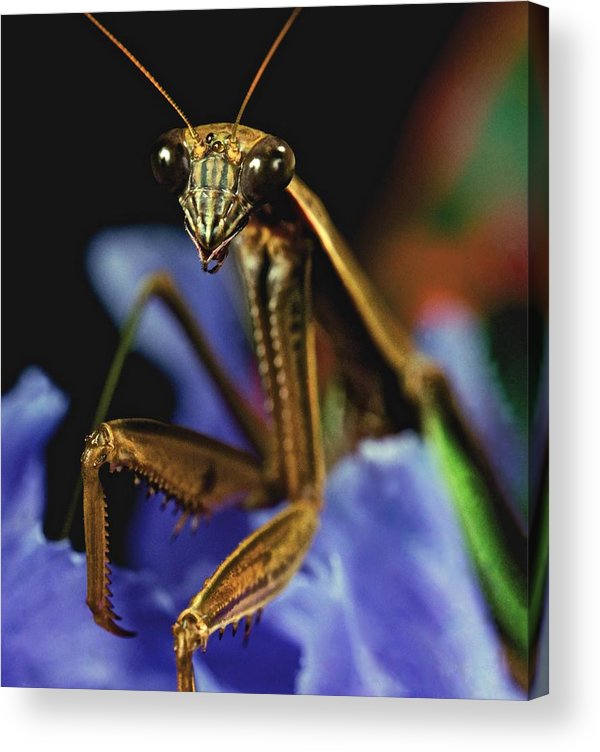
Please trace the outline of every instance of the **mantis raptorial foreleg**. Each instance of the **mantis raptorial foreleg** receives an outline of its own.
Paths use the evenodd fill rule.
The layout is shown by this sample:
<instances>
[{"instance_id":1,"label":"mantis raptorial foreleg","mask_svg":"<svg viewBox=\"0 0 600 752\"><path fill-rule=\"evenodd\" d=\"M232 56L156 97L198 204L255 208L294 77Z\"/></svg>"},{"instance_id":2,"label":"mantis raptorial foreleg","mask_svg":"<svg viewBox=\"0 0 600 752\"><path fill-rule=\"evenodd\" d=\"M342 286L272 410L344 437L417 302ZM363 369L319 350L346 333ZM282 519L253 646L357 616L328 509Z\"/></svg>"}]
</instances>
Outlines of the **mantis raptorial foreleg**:
<instances>
[{"instance_id":1,"label":"mantis raptorial foreleg","mask_svg":"<svg viewBox=\"0 0 600 752\"><path fill-rule=\"evenodd\" d=\"M222 633L228 624L232 624L235 631L241 619L245 619L245 636L249 633L253 617L259 618L263 607L283 590L303 562L318 526L318 507L309 501L297 501L245 539L205 583L202 589L180 615L174 627L178 685L179 691L195 691L195 684L191 658L197 648L205 650L210 634L218 630Z\"/></svg>"},{"instance_id":2,"label":"mantis raptorial foreleg","mask_svg":"<svg viewBox=\"0 0 600 752\"><path fill-rule=\"evenodd\" d=\"M259 225L249 229L240 248L242 270L247 289L257 354L274 430L267 435L264 461L189 430L148 420L134 419L105 422L88 437L82 460L88 572L88 603L98 624L121 637L131 634L117 625L110 599L105 499L99 477L100 466L126 467L174 499L184 519L220 509L232 495L247 494L249 506L265 506L285 497L294 503L239 544L207 581L174 625L179 690L192 690L195 686L191 660L194 649L205 649L209 634L245 619L248 630L253 616L284 588L302 562L317 529L324 474L317 399L314 342L309 306L310 244L295 223L281 224L276 231ZM158 275L145 286L140 301L156 294L165 300L183 326L233 410L251 438L256 426L249 410L228 381L169 280Z\"/></svg>"},{"instance_id":3,"label":"mantis raptorial foreleg","mask_svg":"<svg viewBox=\"0 0 600 752\"><path fill-rule=\"evenodd\" d=\"M266 395L267 408L272 417L274 432L273 460L277 465L276 474L284 480L289 497L305 496L308 489L310 495L320 497L324 469L319 420L313 322L310 317L309 286L311 263L310 243L293 224L280 225L277 232L257 222L251 222L238 246L241 270L246 286L260 372Z\"/></svg>"},{"instance_id":4,"label":"mantis raptorial foreleg","mask_svg":"<svg viewBox=\"0 0 600 752\"><path fill-rule=\"evenodd\" d=\"M249 630L253 616L282 590L302 563L317 528L324 473L317 398L314 341L309 302L310 245L295 223L280 224L277 230L255 223L247 230L238 248L242 272L246 286L259 366L274 427L272 455L266 466L266 477L275 474L292 504L246 539L221 565L178 619L174 628L179 690L191 691L195 688L191 659L194 649L205 649L210 634L231 624L236 628L242 618Z\"/></svg>"},{"instance_id":5,"label":"mantis raptorial foreleg","mask_svg":"<svg viewBox=\"0 0 600 752\"><path fill-rule=\"evenodd\" d=\"M87 439L82 459L85 528L88 580L87 602L97 623L109 631L122 636L130 634L114 624L115 615L110 601L107 521L106 516L106 504L99 474L101 467L107 464L113 469L125 468L146 481L151 487L174 499L182 514L180 523L190 517L199 519L221 507L224 500L235 494L256 492L262 495L269 493L260 471L260 464L253 456L235 449L190 430L145 419L125 419L101 424Z\"/></svg>"}]
</instances>

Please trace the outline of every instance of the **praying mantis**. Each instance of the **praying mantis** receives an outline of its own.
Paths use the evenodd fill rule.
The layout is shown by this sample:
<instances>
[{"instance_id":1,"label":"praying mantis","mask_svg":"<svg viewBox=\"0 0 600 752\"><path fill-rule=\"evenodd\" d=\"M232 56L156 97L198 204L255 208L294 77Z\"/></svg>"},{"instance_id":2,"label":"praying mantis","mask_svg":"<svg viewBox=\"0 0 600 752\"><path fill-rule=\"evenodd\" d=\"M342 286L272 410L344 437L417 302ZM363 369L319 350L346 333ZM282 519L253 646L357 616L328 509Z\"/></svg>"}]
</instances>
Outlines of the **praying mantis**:
<instances>
[{"instance_id":1,"label":"praying mantis","mask_svg":"<svg viewBox=\"0 0 600 752\"><path fill-rule=\"evenodd\" d=\"M184 125L161 136L153 153L153 170L158 183L179 199L191 247L199 253L199 272L216 273L234 254L240 266L251 320L254 345L266 399L268 424L260 423L221 368L170 279L162 275L149 279L141 292L132 321L150 298L159 297L173 311L218 387L254 451L246 453L191 431L146 419L101 420L86 440L82 461L88 587L86 600L98 625L123 638L131 633L119 626L110 597L106 505L99 472L103 466L128 469L175 499L183 521L218 511L232 494L243 494L245 509L271 508L286 499L287 505L231 552L174 621L173 632L178 690L194 692L196 685L191 656L207 647L209 635L243 623L247 634L255 618L280 594L300 567L318 528L325 474L317 384L315 321L328 333L340 363L350 406L348 421L356 437L416 429L434 446L464 521L468 542L497 623L509 646L525 659L528 652L525 536L511 514L484 451L459 409L443 372L420 353L387 308L339 234L318 197L296 176L293 150L284 140L240 123L245 104L263 70L297 16L294 11L273 44L234 122L194 126L161 87L157 87L184 120ZM143 67L94 17L89 17L139 68ZM111 382L101 401L106 403L114 386Z\"/></svg>"}]
</instances>

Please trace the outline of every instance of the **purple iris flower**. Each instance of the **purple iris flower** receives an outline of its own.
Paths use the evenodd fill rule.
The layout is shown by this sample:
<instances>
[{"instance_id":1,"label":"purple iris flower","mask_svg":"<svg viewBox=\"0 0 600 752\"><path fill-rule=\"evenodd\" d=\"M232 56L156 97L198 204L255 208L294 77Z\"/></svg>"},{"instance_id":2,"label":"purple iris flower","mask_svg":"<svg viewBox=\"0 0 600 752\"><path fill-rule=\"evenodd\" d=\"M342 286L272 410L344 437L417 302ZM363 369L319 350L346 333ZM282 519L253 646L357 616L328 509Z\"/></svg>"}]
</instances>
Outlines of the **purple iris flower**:
<instances>
[{"instance_id":1,"label":"purple iris flower","mask_svg":"<svg viewBox=\"0 0 600 752\"><path fill-rule=\"evenodd\" d=\"M200 689L207 691L523 699L525 695L512 681L449 499L426 444L409 432L396 437L363 442L356 452L333 467L328 477L322 525L304 566L281 597L268 606L244 649L240 637L211 638L206 655L196 655L195 664ZM175 669L170 625L218 563L248 532L267 518L268 513L223 512L194 534L186 528L175 544L169 541L175 520L154 502L140 503L130 529L130 567L113 569L114 603L125 627L138 631L136 639L119 639L96 627L85 605L85 560L64 542L52 543L44 538L41 524L44 502L44 446L66 410L66 400L39 371L30 368L3 402L2 615L2 684L11 686L154 689L175 689ZM98 292L118 322L122 322L140 281L151 272L168 267L222 362L249 399L260 400L255 366L244 330L243 306L230 263L215 277L202 274L188 240L180 233L164 227L106 231L95 240L90 251L90 271ZM174 421L242 447L245 443L214 387L161 303L151 304L138 337L138 347L168 373L177 389ZM482 383L471 387L486 390L490 386ZM482 421L494 420L493 410Z\"/></svg>"}]
</instances>

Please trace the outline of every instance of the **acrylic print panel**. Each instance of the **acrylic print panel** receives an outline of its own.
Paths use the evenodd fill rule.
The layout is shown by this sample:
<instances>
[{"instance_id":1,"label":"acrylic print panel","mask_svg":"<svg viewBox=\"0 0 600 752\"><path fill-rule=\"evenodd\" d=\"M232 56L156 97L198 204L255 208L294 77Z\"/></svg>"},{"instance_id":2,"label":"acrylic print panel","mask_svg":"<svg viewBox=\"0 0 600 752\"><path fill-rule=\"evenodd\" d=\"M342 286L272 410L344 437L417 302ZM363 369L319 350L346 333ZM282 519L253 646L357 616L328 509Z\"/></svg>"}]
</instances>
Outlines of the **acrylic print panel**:
<instances>
[{"instance_id":1,"label":"acrylic print panel","mask_svg":"<svg viewBox=\"0 0 600 752\"><path fill-rule=\"evenodd\" d=\"M189 128L150 83L83 15L3 17L3 46L12 71L4 82L4 241L18 252L4 255L2 587L2 683L6 686L170 690L196 688L201 691L412 697L525 699L545 692L547 529L547 10L525 2L460 5L310 8L300 14L267 68L237 127L233 125L246 89L289 14L289 9L99 14L99 19L150 69L192 120ZM96 409L123 325L143 283L160 270L174 280L219 366L206 369L165 301L150 300L106 411ZM158 134L180 128L155 150L155 171L175 196L157 186L147 161ZM83 450L88 556L86 568L83 504L77 482ZM106 577L105 535L110 535L111 584ZM183 432L140 420L148 418L185 427ZM177 192L188 211L186 233Z\"/></svg>"}]
</instances>

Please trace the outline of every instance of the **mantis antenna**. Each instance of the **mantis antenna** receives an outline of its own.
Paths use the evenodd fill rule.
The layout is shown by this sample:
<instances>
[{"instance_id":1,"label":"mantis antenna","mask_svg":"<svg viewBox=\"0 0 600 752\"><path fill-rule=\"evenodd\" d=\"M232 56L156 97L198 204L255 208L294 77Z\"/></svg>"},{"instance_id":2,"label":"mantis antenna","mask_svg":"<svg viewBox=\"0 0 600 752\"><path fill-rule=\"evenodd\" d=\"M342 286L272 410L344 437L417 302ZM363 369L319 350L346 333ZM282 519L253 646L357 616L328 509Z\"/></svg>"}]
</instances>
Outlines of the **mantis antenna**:
<instances>
[{"instance_id":1,"label":"mantis antenna","mask_svg":"<svg viewBox=\"0 0 600 752\"><path fill-rule=\"evenodd\" d=\"M293 11L280 31L260 66L245 96L236 118L233 129L232 138L234 141L237 130L246 107L255 89L271 59L286 35L302 9L303 8L297 7Z\"/></svg>"},{"instance_id":2,"label":"mantis antenna","mask_svg":"<svg viewBox=\"0 0 600 752\"><path fill-rule=\"evenodd\" d=\"M105 27L90 13L85 13L86 17L129 59L163 96L175 110L183 120L191 134L195 142L199 142L198 136L186 115L164 88L159 83L154 77L128 49Z\"/></svg>"},{"instance_id":3,"label":"mantis antenna","mask_svg":"<svg viewBox=\"0 0 600 752\"><path fill-rule=\"evenodd\" d=\"M90 13L85 13L86 17L115 45L154 86L177 112L186 125L195 142L198 143L199 139L191 123L183 111L160 83L156 79L129 50L125 45L118 40L113 34ZM268 51L247 91L235 121L232 133L232 139L235 140L237 129L247 105L271 59L303 8L297 7L292 12Z\"/></svg>"}]
</instances>

